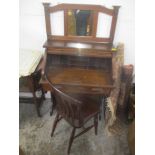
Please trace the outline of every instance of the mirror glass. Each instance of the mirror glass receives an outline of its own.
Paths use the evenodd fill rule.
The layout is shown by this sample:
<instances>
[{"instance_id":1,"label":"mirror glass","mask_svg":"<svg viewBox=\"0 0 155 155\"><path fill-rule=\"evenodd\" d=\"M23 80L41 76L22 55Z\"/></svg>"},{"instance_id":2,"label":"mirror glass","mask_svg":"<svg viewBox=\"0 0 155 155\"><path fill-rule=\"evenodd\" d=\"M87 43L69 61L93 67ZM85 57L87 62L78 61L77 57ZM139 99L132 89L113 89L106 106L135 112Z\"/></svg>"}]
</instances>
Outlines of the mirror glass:
<instances>
[{"instance_id":1,"label":"mirror glass","mask_svg":"<svg viewBox=\"0 0 155 155\"><path fill-rule=\"evenodd\" d=\"M107 38L111 37L110 36L110 32L112 19L112 16L107 15L102 13L99 13L98 17L97 30L96 37Z\"/></svg>"},{"instance_id":2,"label":"mirror glass","mask_svg":"<svg viewBox=\"0 0 155 155\"><path fill-rule=\"evenodd\" d=\"M93 16L92 11L88 10L68 10L67 14L68 18L67 24L68 26L68 35L77 36L91 36L92 32L92 22L93 24L92 18L93 20L92 16L92 14Z\"/></svg>"}]
</instances>

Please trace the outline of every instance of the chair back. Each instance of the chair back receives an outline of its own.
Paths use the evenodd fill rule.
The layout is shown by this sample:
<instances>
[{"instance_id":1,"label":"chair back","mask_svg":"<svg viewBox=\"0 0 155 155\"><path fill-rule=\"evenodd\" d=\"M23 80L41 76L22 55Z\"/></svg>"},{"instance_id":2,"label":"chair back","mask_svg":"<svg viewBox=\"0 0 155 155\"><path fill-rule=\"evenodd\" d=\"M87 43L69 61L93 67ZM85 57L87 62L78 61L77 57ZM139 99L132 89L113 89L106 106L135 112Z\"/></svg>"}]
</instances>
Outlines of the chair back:
<instances>
[{"instance_id":1,"label":"chair back","mask_svg":"<svg viewBox=\"0 0 155 155\"><path fill-rule=\"evenodd\" d=\"M78 123L79 124L80 124L84 121L82 120L83 116L82 118L81 108L82 102L62 92L55 87L54 87L52 83L47 79L47 80L49 83L53 91L54 99L56 103L56 109L59 114L64 118L74 125Z\"/></svg>"}]
</instances>

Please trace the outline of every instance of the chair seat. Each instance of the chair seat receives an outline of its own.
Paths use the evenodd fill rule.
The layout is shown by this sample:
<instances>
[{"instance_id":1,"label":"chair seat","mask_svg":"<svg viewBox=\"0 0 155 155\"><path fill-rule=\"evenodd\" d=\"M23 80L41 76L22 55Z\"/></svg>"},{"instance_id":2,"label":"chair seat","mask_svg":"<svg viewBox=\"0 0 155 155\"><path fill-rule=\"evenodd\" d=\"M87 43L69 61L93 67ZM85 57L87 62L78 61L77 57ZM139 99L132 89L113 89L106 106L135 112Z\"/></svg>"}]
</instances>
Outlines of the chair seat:
<instances>
[{"instance_id":1,"label":"chair seat","mask_svg":"<svg viewBox=\"0 0 155 155\"><path fill-rule=\"evenodd\" d=\"M80 128L85 123L95 115L99 113L100 111L100 104L101 100L100 96L90 96L86 95L74 94L70 94L68 95L82 102L82 104L81 113L83 118L83 122L81 122L77 119L73 119L75 120L73 121L70 119L66 119L66 121L70 123L70 124Z\"/></svg>"}]
</instances>

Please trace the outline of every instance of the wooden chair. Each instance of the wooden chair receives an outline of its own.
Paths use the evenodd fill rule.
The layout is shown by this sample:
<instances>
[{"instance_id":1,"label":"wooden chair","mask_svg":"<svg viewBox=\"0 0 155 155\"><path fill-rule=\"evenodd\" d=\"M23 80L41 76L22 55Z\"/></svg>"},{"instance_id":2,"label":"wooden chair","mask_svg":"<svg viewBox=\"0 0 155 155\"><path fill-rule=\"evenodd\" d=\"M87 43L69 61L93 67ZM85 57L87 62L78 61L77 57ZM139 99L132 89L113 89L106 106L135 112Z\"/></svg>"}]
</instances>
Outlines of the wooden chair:
<instances>
[{"instance_id":1,"label":"wooden chair","mask_svg":"<svg viewBox=\"0 0 155 155\"><path fill-rule=\"evenodd\" d=\"M47 79L52 90L53 90L54 98L54 99L56 103L56 110L57 112L53 126L51 136L53 136L54 132L58 122L63 118L73 127L73 129L70 137L68 149L68 153L69 155L70 151L73 140L81 135L86 132L93 127L95 128L95 133L97 136L98 117L98 115L100 111L100 106L99 101L92 100L90 97L82 95L74 95L74 98L66 94L65 94L53 86L49 80ZM94 124L86 128L84 128L84 125L89 119L94 118ZM76 135L75 134L76 129L83 127L84 129L84 130Z\"/></svg>"}]
</instances>

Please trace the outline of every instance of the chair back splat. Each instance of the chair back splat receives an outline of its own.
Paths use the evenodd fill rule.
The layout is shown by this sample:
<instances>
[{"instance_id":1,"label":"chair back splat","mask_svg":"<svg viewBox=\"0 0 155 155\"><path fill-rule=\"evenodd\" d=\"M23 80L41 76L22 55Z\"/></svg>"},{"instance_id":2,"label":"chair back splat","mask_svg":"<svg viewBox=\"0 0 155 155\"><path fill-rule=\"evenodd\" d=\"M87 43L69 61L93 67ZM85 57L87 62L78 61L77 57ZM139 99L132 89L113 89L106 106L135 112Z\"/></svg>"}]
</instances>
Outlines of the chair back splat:
<instances>
[{"instance_id":1,"label":"chair back splat","mask_svg":"<svg viewBox=\"0 0 155 155\"><path fill-rule=\"evenodd\" d=\"M56 109L59 114L65 119L73 125L77 126L77 123L80 127L83 123L82 110L81 111L82 102L62 92L52 85L52 84L48 79L48 81L51 86L53 90L53 93L56 104L57 102L56 107Z\"/></svg>"}]
</instances>

